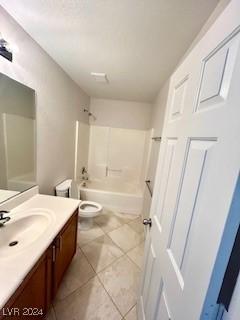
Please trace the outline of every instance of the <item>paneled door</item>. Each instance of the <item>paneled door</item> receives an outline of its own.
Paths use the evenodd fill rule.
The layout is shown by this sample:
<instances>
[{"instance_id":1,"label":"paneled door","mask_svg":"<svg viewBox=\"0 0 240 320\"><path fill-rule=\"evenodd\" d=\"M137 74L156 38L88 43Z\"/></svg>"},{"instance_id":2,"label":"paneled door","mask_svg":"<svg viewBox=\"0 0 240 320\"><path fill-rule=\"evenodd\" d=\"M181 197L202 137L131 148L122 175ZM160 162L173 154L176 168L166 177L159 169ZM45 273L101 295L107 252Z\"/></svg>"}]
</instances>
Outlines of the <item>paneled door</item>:
<instances>
[{"instance_id":1,"label":"paneled door","mask_svg":"<svg viewBox=\"0 0 240 320\"><path fill-rule=\"evenodd\" d=\"M240 168L240 26L240 0L232 0L228 6L205 35L171 77L167 107L151 212L152 226L148 233L145 251L145 261L140 298L138 305L138 320L196 320L200 317L229 211ZM210 318L206 313L206 320Z\"/></svg>"}]
</instances>

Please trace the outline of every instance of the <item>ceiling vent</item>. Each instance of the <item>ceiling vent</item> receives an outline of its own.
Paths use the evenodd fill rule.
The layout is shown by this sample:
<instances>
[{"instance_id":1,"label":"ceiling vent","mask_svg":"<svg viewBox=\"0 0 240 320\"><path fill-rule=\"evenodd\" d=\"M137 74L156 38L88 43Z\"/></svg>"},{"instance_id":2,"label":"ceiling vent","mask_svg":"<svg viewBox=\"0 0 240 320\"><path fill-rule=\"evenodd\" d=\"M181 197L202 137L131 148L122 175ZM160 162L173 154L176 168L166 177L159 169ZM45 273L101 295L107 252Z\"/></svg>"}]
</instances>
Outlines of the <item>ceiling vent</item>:
<instances>
[{"instance_id":1,"label":"ceiling vent","mask_svg":"<svg viewBox=\"0 0 240 320\"><path fill-rule=\"evenodd\" d=\"M96 82L104 83L108 83L107 75L104 73L98 73L92 72L91 74L94 78Z\"/></svg>"}]
</instances>

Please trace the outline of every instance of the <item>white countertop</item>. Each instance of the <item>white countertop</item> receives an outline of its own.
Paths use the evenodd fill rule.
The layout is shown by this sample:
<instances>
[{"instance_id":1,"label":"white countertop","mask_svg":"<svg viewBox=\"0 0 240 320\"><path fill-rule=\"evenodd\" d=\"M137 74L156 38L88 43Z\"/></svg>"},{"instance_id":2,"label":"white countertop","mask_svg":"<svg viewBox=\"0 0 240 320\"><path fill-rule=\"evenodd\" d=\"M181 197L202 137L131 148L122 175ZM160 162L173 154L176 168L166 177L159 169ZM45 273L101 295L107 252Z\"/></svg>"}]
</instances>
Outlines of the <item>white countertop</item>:
<instances>
[{"instance_id":1,"label":"white countertop","mask_svg":"<svg viewBox=\"0 0 240 320\"><path fill-rule=\"evenodd\" d=\"M79 200L51 196L41 195L38 194L11 210L10 216L17 215L27 210L38 208L50 210L54 213L54 223L36 240L32 244L15 255L8 257L0 257L0 308L2 308L14 293L24 279L25 277L51 243L70 217L78 207L80 202ZM0 230L0 242L1 240L1 228Z\"/></svg>"}]
</instances>

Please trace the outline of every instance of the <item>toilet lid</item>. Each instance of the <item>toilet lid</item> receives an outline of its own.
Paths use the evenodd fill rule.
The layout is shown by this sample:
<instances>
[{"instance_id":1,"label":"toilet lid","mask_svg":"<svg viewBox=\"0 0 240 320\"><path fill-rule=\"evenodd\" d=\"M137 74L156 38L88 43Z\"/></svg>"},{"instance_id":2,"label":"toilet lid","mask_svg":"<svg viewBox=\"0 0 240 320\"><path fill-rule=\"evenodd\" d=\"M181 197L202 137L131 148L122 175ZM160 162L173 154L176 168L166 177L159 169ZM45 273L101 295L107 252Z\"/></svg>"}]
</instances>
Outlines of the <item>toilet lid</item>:
<instances>
[{"instance_id":1,"label":"toilet lid","mask_svg":"<svg viewBox=\"0 0 240 320\"><path fill-rule=\"evenodd\" d=\"M79 206L79 212L81 216L92 216L97 214L102 210L102 206L99 204L95 202L89 201L82 201Z\"/></svg>"}]
</instances>

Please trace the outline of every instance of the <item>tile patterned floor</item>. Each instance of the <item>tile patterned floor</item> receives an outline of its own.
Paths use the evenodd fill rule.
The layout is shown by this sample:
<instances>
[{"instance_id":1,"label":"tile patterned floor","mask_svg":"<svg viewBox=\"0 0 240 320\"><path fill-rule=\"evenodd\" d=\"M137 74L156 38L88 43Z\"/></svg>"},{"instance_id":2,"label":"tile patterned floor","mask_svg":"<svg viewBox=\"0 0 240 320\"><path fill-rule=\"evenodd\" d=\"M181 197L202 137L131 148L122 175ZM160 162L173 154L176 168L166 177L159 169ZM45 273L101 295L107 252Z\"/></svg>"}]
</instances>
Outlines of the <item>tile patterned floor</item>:
<instances>
[{"instance_id":1,"label":"tile patterned floor","mask_svg":"<svg viewBox=\"0 0 240 320\"><path fill-rule=\"evenodd\" d=\"M137 320L137 315L136 306L134 306L125 317L124 319L127 320Z\"/></svg>"},{"instance_id":2,"label":"tile patterned floor","mask_svg":"<svg viewBox=\"0 0 240 320\"><path fill-rule=\"evenodd\" d=\"M53 320L137 320L136 305L143 256L144 244L144 231L140 217L136 216L112 212L105 209L102 215L95 218L94 225L92 229L88 231L79 231L78 236L78 247L77 252L64 278L52 307L46 319Z\"/></svg>"}]
</instances>

